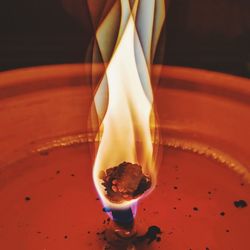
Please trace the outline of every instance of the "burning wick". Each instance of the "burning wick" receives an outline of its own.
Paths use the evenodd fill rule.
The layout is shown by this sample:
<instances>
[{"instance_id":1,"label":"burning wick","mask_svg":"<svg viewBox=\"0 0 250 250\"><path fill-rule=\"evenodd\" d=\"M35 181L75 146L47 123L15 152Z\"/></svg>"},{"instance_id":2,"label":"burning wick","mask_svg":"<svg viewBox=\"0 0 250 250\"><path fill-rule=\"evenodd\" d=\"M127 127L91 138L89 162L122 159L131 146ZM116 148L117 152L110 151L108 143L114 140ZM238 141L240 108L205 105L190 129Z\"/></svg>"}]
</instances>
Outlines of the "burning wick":
<instances>
[{"instance_id":1,"label":"burning wick","mask_svg":"<svg viewBox=\"0 0 250 250\"><path fill-rule=\"evenodd\" d=\"M129 201L138 198L151 187L151 181L150 177L144 174L140 165L124 162L117 166L107 169L106 172L102 171L100 175L100 179L104 182L102 184L105 188L105 194L108 199L112 202L117 203L121 203L125 201ZM127 208L125 209L111 209L108 211L112 213L113 221L119 225L123 227L131 226L134 220L133 213L131 208Z\"/></svg>"},{"instance_id":2,"label":"burning wick","mask_svg":"<svg viewBox=\"0 0 250 250\"><path fill-rule=\"evenodd\" d=\"M142 172L142 168L141 165L124 162L119 165L115 167L107 169L106 172L102 171L100 177L103 181L102 185L105 187L106 197L112 202L117 203L121 203L124 201L128 201L139 197L146 191L151 187L151 181L150 177L146 175Z\"/></svg>"},{"instance_id":3,"label":"burning wick","mask_svg":"<svg viewBox=\"0 0 250 250\"><path fill-rule=\"evenodd\" d=\"M156 116L154 106L154 95L151 83L151 66L155 58L157 47L165 17L165 0L140 1L120 0L115 2L109 10L110 4L104 9L108 11L103 13L104 19L96 20L96 11L91 15L94 21L93 27L97 27L95 37L95 43L93 47L93 59L103 59L105 72L101 78L94 85L95 89L90 123L93 127L93 132L98 132L96 138L99 143L93 169L93 180L98 193L104 205L108 207L107 211L114 222L114 230L110 229L110 241L116 243L116 239L112 240L113 233L125 240L125 245L130 244L131 238L136 234L133 227L135 214L133 209L139 199L146 195L155 186L157 174L156 157L157 151L153 143L158 136ZM96 9L95 3L91 4L89 0L90 10ZM117 30L112 24L117 21ZM104 5L100 5L100 13ZM121 162L125 159L130 162ZM131 145L126 147L123 145Z\"/></svg>"}]
</instances>

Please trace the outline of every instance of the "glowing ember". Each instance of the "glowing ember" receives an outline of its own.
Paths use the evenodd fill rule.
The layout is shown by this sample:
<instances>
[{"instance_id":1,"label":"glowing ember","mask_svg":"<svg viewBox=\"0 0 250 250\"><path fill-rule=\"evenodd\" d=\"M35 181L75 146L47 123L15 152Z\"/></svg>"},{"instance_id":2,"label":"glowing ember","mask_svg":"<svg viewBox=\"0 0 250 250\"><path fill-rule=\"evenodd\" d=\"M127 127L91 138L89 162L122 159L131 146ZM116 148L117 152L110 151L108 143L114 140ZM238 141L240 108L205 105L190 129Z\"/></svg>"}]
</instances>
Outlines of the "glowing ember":
<instances>
[{"instance_id":1,"label":"glowing ember","mask_svg":"<svg viewBox=\"0 0 250 250\"><path fill-rule=\"evenodd\" d=\"M119 203L125 200L129 200L137 198L141 195L151 187L151 180L149 176L144 175L142 171L142 167L137 164L133 164L124 162L119 165L115 167L107 169L106 172L102 172L102 175L99 177L103 180L102 184L105 188L107 198L114 202Z\"/></svg>"}]
</instances>

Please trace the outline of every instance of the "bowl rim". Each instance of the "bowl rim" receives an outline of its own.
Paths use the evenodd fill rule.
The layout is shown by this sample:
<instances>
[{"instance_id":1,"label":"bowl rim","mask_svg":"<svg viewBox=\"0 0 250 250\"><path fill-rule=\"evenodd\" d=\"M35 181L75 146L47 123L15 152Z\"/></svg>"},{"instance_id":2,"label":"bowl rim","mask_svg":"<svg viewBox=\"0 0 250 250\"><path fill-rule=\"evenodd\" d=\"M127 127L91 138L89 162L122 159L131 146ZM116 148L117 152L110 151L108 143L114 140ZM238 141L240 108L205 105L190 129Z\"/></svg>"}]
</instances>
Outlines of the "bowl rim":
<instances>
[{"instance_id":1,"label":"bowl rim","mask_svg":"<svg viewBox=\"0 0 250 250\"><path fill-rule=\"evenodd\" d=\"M12 97L36 91L64 87L68 87L84 85L84 81L78 79L83 79L83 76L90 76L90 71L94 74L101 74L103 71L103 65L99 64L92 65L90 64L76 63L78 64L64 64L48 65L22 68L0 72L0 100L8 97ZM182 89L188 91L192 91L221 96L250 104L250 79L232 75L200 69L176 66L154 65L152 68L152 76L159 74L161 79L168 79L166 80L158 82L160 86L172 89ZM74 84L69 81L63 81L63 79L68 79L70 78L77 80ZM54 79L60 79L60 81L50 81ZM24 82L26 83L24 87Z\"/></svg>"}]
</instances>

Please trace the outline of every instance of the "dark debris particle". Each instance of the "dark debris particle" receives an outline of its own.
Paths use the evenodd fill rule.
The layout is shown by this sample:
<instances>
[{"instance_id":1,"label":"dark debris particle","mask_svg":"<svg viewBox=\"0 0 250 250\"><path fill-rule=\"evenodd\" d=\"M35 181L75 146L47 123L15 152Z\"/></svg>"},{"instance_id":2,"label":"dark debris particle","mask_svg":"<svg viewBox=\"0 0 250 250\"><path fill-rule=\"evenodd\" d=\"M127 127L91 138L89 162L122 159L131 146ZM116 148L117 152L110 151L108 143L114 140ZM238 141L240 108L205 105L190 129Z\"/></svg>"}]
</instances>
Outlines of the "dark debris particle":
<instances>
[{"instance_id":1,"label":"dark debris particle","mask_svg":"<svg viewBox=\"0 0 250 250\"><path fill-rule=\"evenodd\" d=\"M175 210L177 210L177 208L175 207L172 208Z\"/></svg>"},{"instance_id":2,"label":"dark debris particle","mask_svg":"<svg viewBox=\"0 0 250 250\"><path fill-rule=\"evenodd\" d=\"M246 205L248 205L246 201L242 200L237 200L239 201L234 201L234 206L237 208L243 208L248 206Z\"/></svg>"},{"instance_id":3,"label":"dark debris particle","mask_svg":"<svg viewBox=\"0 0 250 250\"><path fill-rule=\"evenodd\" d=\"M176 186L174 186L174 189L177 190L179 188Z\"/></svg>"},{"instance_id":4,"label":"dark debris particle","mask_svg":"<svg viewBox=\"0 0 250 250\"><path fill-rule=\"evenodd\" d=\"M41 234L41 232L39 231L35 232L38 234Z\"/></svg>"},{"instance_id":5,"label":"dark debris particle","mask_svg":"<svg viewBox=\"0 0 250 250\"><path fill-rule=\"evenodd\" d=\"M65 234L64 239L68 239L68 236L66 235Z\"/></svg>"},{"instance_id":6,"label":"dark debris particle","mask_svg":"<svg viewBox=\"0 0 250 250\"><path fill-rule=\"evenodd\" d=\"M98 201L101 199L97 198L95 199Z\"/></svg>"},{"instance_id":7,"label":"dark debris particle","mask_svg":"<svg viewBox=\"0 0 250 250\"><path fill-rule=\"evenodd\" d=\"M210 191L207 193L210 195L213 193Z\"/></svg>"},{"instance_id":8,"label":"dark debris particle","mask_svg":"<svg viewBox=\"0 0 250 250\"><path fill-rule=\"evenodd\" d=\"M75 174L71 174L72 177L75 177Z\"/></svg>"},{"instance_id":9,"label":"dark debris particle","mask_svg":"<svg viewBox=\"0 0 250 250\"><path fill-rule=\"evenodd\" d=\"M27 202L31 200L31 197L27 196L25 197L25 201L27 201Z\"/></svg>"},{"instance_id":10,"label":"dark debris particle","mask_svg":"<svg viewBox=\"0 0 250 250\"><path fill-rule=\"evenodd\" d=\"M244 186L245 184L246 183L241 183L241 186Z\"/></svg>"},{"instance_id":11,"label":"dark debris particle","mask_svg":"<svg viewBox=\"0 0 250 250\"><path fill-rule=\"evenodd\" d=\"M225 212L221 212L220 214L221 216L225 216Z\"/></svg>"},{"instance_id":12,"label":"dark debris particle","mask_svg":"<svg viewBox=\"0 0 250 250\"><path fill-rule=\"evenodd\" d=\"M57 170L56 173L57 175L60 174L60 170Z\"/></svg>"},{"instance_id":13,"label":"dark debris particle","mask_svg":"<svg viewBox=\"0 0 250 250\"><path fill-rule=\"evenodd\" d=\"M143 236L138 236L136 239L136 241L140 242L142 241L146 241L148 245L152 243L154 241L160 241L159 233L160 234L162 233L160 228L157 226L150 226L147 231L146 234L142 235Z\"/></svg>"},{"instance_id":14,"label":"dark debris particle","mask_svg":"<svg viewBox=\"0 0 250 250\"><path fill-rule=\"evenodd\" d=\"M160 228L157 226L150 226L148 229L147 234L146 232L145 236L148 240L148 244L152 243L155 239L156 241L158 237L159 236L157 235L162 233Z\"/></svg>"},{"instance_id":15,"label":"dark debris particle","mask_svg":"<svg viewBox=\"0 0 250 250\"><path fill-rule=\"evenodd\" d=\"M88 231L87 234L90 234L90 231Z\"/></svg>"},{"instance_id":16,"label":"dark debris particle","mask_svg":"<svg viewBox=\"0 0 250 250\"><path fill-rule=\"evenodd\" d=\"M161 237L157 237L156 240L158 242L162 241L161 240Z\"/></svg>"},{"instance_id":17,"label":"dark debris particle","mask_svg":"<svg viewBox=\"0 0 250 250\"><path fill-rule=\"evenodd\" d=\"M196 211L200 210L196 207L193 207L194 212L195 211Z\"/></svg>"},{"instance_id":18,"label":"dark debris particle","mask_svg":"<svg viewBox=\"0 0 250 250\"><path fill-rule=\"evenodd\" d=\"M207 248L206 246L205 250L209 250L208 246Z\"/></svg>"},{"instance_id":19,"label":"dark debris particle","mask_svg":"<svg viewBox=\"0 0 250 250\"><path fill-rule=\"evenodd\" d=\"M231 231L228 229L225 231L228 233Z\"/></svg>"}]
</instances>

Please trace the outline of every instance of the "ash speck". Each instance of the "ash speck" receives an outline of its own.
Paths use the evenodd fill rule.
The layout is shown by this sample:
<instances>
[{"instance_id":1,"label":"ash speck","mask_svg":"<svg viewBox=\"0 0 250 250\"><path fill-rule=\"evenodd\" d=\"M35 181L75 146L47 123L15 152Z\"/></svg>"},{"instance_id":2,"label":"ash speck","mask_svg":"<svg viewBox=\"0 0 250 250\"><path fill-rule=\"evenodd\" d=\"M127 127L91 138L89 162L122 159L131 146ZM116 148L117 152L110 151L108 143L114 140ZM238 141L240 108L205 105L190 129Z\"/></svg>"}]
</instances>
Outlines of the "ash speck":
<instances>
[{"instance_id":1,"label":"ash speck","mask_svg":"<svg viewBox=\"0 0 250 250\"><path fill-rule=\"evenodd\" d=\"M244 208L248 206L247 202L244 200L237 200L239 201L234 201L234 206L237 208Z\"/></svg>"},{"instance_id":2,"label":"ash speck","mask_svg":"<svg viewBox=\"0 0 250 250\"><path fill-rule=\"evenodd\" d=\"M31 197L27 196L25 197L25 201L27 201L27 202L31 200Z\"/></svg>"}]
</instances>

